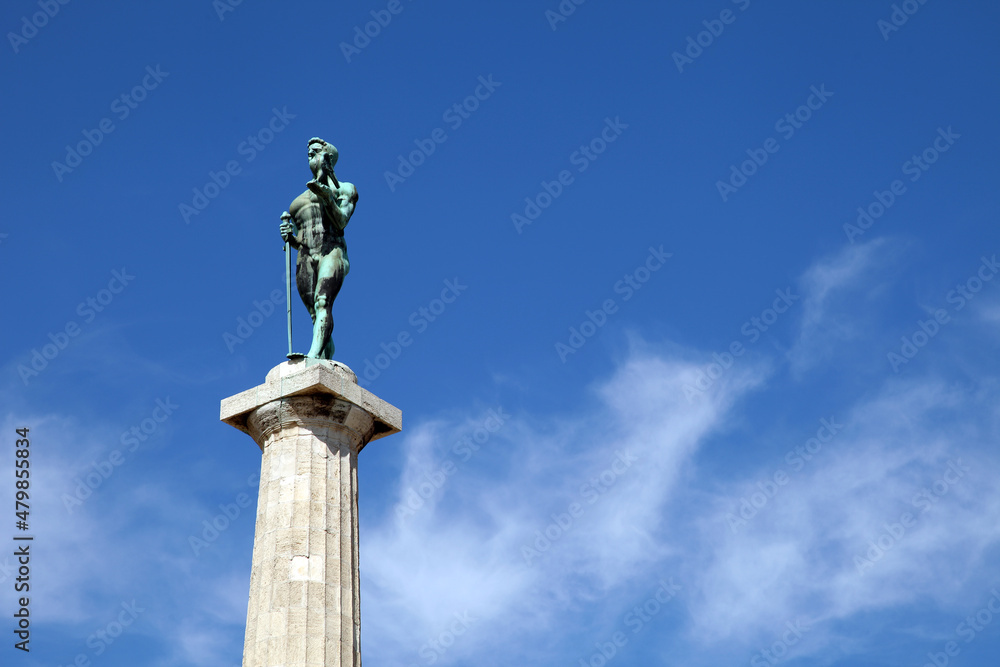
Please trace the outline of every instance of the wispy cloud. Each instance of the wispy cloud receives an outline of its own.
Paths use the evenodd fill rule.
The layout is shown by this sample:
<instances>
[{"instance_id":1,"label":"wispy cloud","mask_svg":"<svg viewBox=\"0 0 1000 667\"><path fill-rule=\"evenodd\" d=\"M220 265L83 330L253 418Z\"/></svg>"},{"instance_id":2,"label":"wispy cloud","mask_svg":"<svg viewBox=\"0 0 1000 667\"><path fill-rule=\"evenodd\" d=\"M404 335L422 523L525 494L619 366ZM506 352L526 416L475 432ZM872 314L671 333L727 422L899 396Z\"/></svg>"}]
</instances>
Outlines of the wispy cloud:
<instances>
[{"instance_id":1,"label":"wispy cloud","mask_svg":"<svg viewBox=\"0 0 1000 667\"><path fill-rule=\"evenodd\" d=\"M788 355L793 374L798 376L817 365L844 356L844 343L850 343L863 335L874 311L905 257L907 246L903 241L881 237L866 243L846 246L838 252L811 265L799 279L799 288L803 295L799 334Z\"/></svg>"},{"instance_id":2,"label":"wispy cloud","mask_svg":"<svg viewBox=\"0 0 1000 667\"><path fill-rule=\"evenodd\" d=\"M979 417L997 397L970 393L927 379L906 384L890 381L841 416L828 416L839 429L808 464L797 469L782 457L735 481L700 475L694 457L699 447L729 421L732 405L761 379L749 372L707 404L691 408L676 399L676 387L697 369L679 361L649 354L632 356L594 392L596 404L561 418L550 432L539 433L519 419L516 438L502 437L480 466L452 479L441 501L415 521L399 524L392 518L368 528L364 546L367 646L376 661L423 663L418 655L457 612L467 610L481 622L442 661L495 653L513 636L532 638L564 626L569 618L599 627L621 612L638 584L670 573L686 584L679 602L690 619L663 642L686 642L693 652L725 641L750 655L790 621L808 622L811 630L795 650L805 654L820 652L837 637L839 623L856 623L867 613L932 599L943 609L960 608L970 591L987 584L990 570L983 555L1000 540L1000 491L994 484L1000 465L989 446L994 425ZM408 463L401 479L435 464L434 439L447 439L448 424L432 423L407 438ZM727 520L776 468L783 468L789 478L746 527L734 533ZM632 452L637 462L615 478L601 497L590 506L579 489L589 483L598 488L602 468L609 471L616 451ZM789 450L815 436L812 429L790 444ZM575 500L584 510L572 518L568 508ZM856 632L857 651L867 647Z\"/></svg>"},{"instance_id":3,"label":"wispy cloud","mask_svg":"<svg viewBox=\"0 0 1000 667\"><path fill-rule=\"evenodd\" d=\"M505 638L515 631L531 637L557 624L559 615L601 599L623 596L677 548L658 537L671 522L664 511L701 441L724 421L728 407L761 380L754 371L737 372L694 406L688 403L681 390L700 370L696 364L635 350L612 377L596 386L584 412L552 418L550 428L537 427L538 415L519 416L499 434L480 462L452 477L440 501L405 523L388 516L382 525L369 527L364 538L366 631L375 662L420 662L420 650L444 628L453 613L467 610L481 621L453 651L453 656L490 654L503 639L487 628L504 628ZM439 466L432 442L448 442L462 427L435 421L406 436L407 465L401 477L400 499L413 478Z\"/></svg>"},{"instance_id":4,"label":"wispy cloud","mask_svg":"<svg viewBox=\"0 0 1000 667\"><path fill-rule=\"evenodd\" d=\"M32 600L37 609L45 609L44 620L59 651L58 659L68 664L81 654L93 661L99 658L91 636L116 620L124 602L143 609L126 632L160 638L178 638L177 642L164 642L173 657L150 660L149 664L188 665L238 664L239 647L233 643L233 634L241 634L245 618L250 554L238 540L219 540L214 557L194 558L186 539L197 526L197 517L211 518L213 506L193 498L178 480L148 474L158 463L140 459L128 460L93 488L82 505L71 505L73 511L68 513L65 499L94 469L90 461L102 463L118 443L118 427L98 420L88 423L59 414L21 414L16 420L8 413L2 421L5 434L27 424L33 444L31 526L34 541ZM4 459L5 478L13 479L13 461ZM8 498L10 485L0 486L0 500ZM253 517L248 517L242 529L252 531ZM245 566L233 572L233 561ZM2 586L3 594L10 593L12 587ZM116 647L105 646L108 656ZM140 449L136 456L151 454Z\"/></svg>"},{"instance_id":5,"label":"wispy cloud","mask_svg":"<svg viewBox=\"0 0 1000 667\"><path fill-rule=\"evenodd\" d=\"M931 598L948 609L961 602L968 586L987 585L990 568L982 561L984 550L1000 541L1000 491L994 484L1000 465L989 444L995 436L989 424L976 417L997 397L977 397L929 380L904 386L888 382L878 396L857 406L843 418L846 430L816 455L816 460L797 473L785 460L772 461L772 467L786 470L790 479L734 534L727 519L739 514L740 501L759 491L763 474L733 484L728 493L715 499L697 520L699 556L688 562L704 596L691 608L694 633L706 641L736 635L747 641L763 638L788 619L802 614L815 622L850 619L861 614ZM833 632L828 625L813 633L814 641Z\"/></svg>"},{"instance_id":6,"label":"wispy cloud","mask_svg":"<svg viewBox=\"0 0 1000 667\"><path fill-rule=\"evenodd\" d=\"M809 627L793 652L821 662L834 643L847 652L870 650L867 636L894 611L918 604L930 612L959 613L990 581L989 555L1000 540L1000 461L995 453L997 385L984 369L960 386L930 375L884 376L859 397L840 402L842 414L812 414L786 443L723 474L705 463L720 451L742 456L737 443L757 427L788 415L749 415L746 407L776 379L767 359L734 367L692 402L683 393L704 368L699 354L634 338L613 372L585 392L578 407L557 415L462 405L409 427L400 438L406 461L395 482L395 501L361 531L365 659L385 664L458 664L488 656L500 663L544 664L573 643L610 636L628 610L662 580L673 576L682 587L656 631L642 635L646 647L699 661L724 645L728 657L745 661L794 623ZM187 538L239 490L194 497L179 478L150 475L154 460L117 473L71 516L60 500L90 460L103 458L123 428L48 414L30 418L41 442L38 487L59 490L40 497L37 514L48 554L38 559L47 579L37 596L66 641L68 662L121 601L134 599L148 610L129 632L174 638L150 664L161 666L237 664L245 618L253 521L249 515L196 557ZM814 360L828 320L843 317L838 299L879 289L877 266L894 251L870 242L806 271L805 310L797 353ZM430 479L418 511L402 516L397 508ZM907 631L917 637L933 637L935 629L911 623ZM455 449L472 435L479 449Z\"/></svg>"}]
</instances>

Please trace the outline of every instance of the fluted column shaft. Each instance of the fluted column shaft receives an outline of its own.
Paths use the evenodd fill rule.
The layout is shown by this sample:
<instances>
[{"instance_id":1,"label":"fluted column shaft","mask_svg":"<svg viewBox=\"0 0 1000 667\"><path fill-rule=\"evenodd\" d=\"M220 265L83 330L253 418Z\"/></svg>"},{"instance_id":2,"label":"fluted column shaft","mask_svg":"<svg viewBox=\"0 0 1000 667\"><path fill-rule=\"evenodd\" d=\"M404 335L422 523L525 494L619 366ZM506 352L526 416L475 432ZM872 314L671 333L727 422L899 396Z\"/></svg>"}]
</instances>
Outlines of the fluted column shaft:
<instances>
[{"instance_id":1,"label":"fluted column shaft","mask_svg":"<svg viewBox=\"0 0 1000 667\"><path fill-rule=\"evenodd\" d=\"M357 512L357 454L371 428L372 417L358 408L324 394L280 399L257 409L248 419L249 430L263 450L243 667L299 666L318 667L360 667L360 593ZM340 423L353 412L355 424Z\"/></svg>"},{"instance_id":2,"label":"fluted column shaft","mask_svg":"<svg viewBox=\"0 0 1000 667\"><path fill-rule=\"evenodd\" d=\"M249 434L262 450L261 472L251 572L243 667L360 667L360 596L357 471L358 453L371 439L397 432L402 425L399 411L356 385L356 376L345 367L327 362L299 363L285 363L270 372L265 384L222 402L222 419Z\"/></svg>"}]
</instances>

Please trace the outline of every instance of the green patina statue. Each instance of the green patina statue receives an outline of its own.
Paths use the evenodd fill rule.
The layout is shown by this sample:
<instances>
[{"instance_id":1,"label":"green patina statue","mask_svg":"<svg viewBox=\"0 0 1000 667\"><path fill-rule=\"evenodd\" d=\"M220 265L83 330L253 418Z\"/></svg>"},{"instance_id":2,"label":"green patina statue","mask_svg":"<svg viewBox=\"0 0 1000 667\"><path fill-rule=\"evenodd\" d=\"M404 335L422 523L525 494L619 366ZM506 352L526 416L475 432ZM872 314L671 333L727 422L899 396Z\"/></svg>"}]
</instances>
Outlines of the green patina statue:
<instances>
[{"instance_id":1,"label":"green patina statue","mask_svg":"<svg viewBox=\"0 0 1000 667\"><path fill-rule=\"evenodd\" d=\"M297 249L296 280L298 291L313 320L313 333L311 346L306 356L311 358L332 359L334 351L332 306L350 269L344 232L358 200L356 188L350 183L338 181L333 170L339 157L336 147L319 138L311 138L308 143L308 161L314 178L307 183L307 190L294 199L286 212L282 214L279 230L286 245L286 267L290 267L288 247ZM300 356L291 353L291 322L289 318L289 357Z\"/></svg>"}]
</instances>

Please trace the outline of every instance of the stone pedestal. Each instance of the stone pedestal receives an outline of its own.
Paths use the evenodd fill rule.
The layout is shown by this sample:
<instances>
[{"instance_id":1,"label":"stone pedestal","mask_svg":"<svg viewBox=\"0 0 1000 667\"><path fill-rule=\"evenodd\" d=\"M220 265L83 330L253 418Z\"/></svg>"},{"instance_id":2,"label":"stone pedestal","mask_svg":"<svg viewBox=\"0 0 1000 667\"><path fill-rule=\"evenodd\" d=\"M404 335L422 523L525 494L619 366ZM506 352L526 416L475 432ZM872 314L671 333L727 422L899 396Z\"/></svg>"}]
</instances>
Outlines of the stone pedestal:
<instances>
[{"instance_id":1,"label":"stone pedestal","mask_svg":"<svg viewBox=\"0 0 1000 667\"><path fill-rule=\"evenodd\" d=\"M243 667L361 667L357 465L357 455L368 442L401 430L401 411L358 386L355 374L341 363L313 359L300 359L280 364L269 372L264 384L221 401L221 420L249 434L263 451L243 663Z\"/></svg>"}]
</instances>

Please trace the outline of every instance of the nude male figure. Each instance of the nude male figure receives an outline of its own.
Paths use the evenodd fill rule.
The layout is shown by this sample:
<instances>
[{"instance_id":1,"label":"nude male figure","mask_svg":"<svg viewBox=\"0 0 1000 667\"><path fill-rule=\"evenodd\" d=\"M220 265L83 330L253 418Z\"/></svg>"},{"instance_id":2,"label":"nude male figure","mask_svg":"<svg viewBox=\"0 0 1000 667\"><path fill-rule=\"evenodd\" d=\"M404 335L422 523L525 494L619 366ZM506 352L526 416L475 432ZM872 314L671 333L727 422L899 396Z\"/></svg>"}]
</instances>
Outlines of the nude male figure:
<instances>
[{"instance_id":1,"label":"nude male figure","mask_svg":"<svg viewBox=\"0 0 1000 667\"><path fill-rule=\"evenodd\" d=\"M344 235L344 230L352 215L358 199L356 188L350 183L338 181L334 172L338 156L337 148L319 138L311 138L308 143L309 165L314 177L307 185L307 190L293 200L288 211L282 214L279 228L282 238L298 251L296 270L296 282L299 293L312 318L313 324L313 338L307 357L332 360L334 350L332 339L333 322L332 311L333 303L349 270L349 263Z\"/></svg>"}]
</instances>

